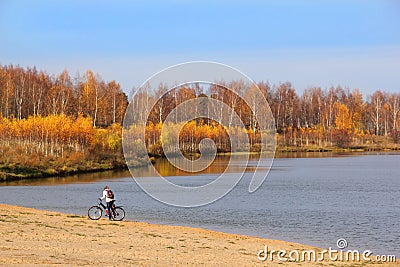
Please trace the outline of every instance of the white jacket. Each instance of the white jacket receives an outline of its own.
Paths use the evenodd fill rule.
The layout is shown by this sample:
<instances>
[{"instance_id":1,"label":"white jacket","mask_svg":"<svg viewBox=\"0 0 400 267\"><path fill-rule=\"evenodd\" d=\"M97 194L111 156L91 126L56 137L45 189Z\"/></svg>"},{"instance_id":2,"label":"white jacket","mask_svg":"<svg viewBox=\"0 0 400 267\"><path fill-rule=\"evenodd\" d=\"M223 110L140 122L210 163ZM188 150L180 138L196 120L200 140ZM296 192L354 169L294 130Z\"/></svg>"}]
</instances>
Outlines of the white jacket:
<instances>
[{"instance_id":1,"label":"white jacket","mask_svg":"<svg viewBox=\"0 0 400 267\"><path fill-rule=\"evenodd\" d=\"M103 191L103 196L101 198L102 201L105 197L107 203L108 202L115 200L114 199L108 198L108 196L107 191L110 189L107 189Z\"/></svg>"}]
</instances>

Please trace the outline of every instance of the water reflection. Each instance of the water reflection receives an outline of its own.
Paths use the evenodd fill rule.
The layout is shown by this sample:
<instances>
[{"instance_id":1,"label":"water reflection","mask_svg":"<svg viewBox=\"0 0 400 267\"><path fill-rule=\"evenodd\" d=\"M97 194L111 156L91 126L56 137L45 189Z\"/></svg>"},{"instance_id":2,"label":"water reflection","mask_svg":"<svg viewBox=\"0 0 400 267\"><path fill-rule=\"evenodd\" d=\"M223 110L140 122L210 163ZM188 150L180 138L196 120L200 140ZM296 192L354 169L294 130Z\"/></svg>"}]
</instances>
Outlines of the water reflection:
<instances>
[{"instance_id":1,"label":"water reflection","mask_svg":"<svg viewBox=\"0 0 400 267\"><path fill-rule=\"evenodd\" d=\"M17 185L24 186L46 186L67 184L84 183L88 183L97 182L103 180L107 180L111 178L120 178L129 177L130 175L129 170L111 170L109 171L96 172L88 173L82 173L73 175L65 176L59 176L44 178L27 179L23 180L13 181L8 181L0 183L0 186L19 186Z\"/></svg>"},{"instance_id":2,"label":"water reflection","mask_svg":"<svg viewBox=\"0 0 400 267\"><path fill-rule=\"evenodd\" d=\"M229 169L230 172L240 172L244 166L246 167L246 171L250 171L254 170L254 166L247 164L247 160L255 160L259 158L259 154L241 154L231 155L223 155L217 156L210 166L199 172L190 172L184 171L176 167L166 159L162 158L158 159L154 165L155 168L161 176L190 176L202 174L213 174L222 173L228 171L227 167L230 161L232 168ZM141 177L149 176L145 169L138 175ZM192 169L191 166L185 166L186 169ZM178 158L178 163L181 163Z\"/></svg>"},{"instance_id":3,"label":"water reflection","mask_svg":"<svg viewBox=\"0 0 400 267\"><path fill-rule=\"evenodd\" d=\"M165 158L160 158L156 160L154 166L160 175L165 177L170 176L187 176L212 174L216 174L225 172L228 164L231 159L233 166L229 171L234 172L240 170L245 164L246 172L252 172L256 167L254 163L259 158L259 154L254 153L252 154L239 154L229 155L229 154L217 156L211 165L201 172L187 172L175 167ZM40 178L24 180L0 182L0 186L14 186L18 185L25 186L52 185L56 185L80 183L91 183L105 180L131 177L129 170L111 170L109 171L87 173L83 173L67 176L60 176L45 178ZM349 157L364 155L396 155L400 154L399 152L281 152L275 154L275 158L310 158ZM140 167L135 170L136 175L139 177L148 177L152 175L148 167ZM272 169L276 170L280 170L281 166L273 163ZM261 166L267 171L270 166L262 166L262 159L261 161ZM248 158L250 162L246 162ZM235 165L237 165L237 169L235 169Z\"/></svg>"}]
</instances>

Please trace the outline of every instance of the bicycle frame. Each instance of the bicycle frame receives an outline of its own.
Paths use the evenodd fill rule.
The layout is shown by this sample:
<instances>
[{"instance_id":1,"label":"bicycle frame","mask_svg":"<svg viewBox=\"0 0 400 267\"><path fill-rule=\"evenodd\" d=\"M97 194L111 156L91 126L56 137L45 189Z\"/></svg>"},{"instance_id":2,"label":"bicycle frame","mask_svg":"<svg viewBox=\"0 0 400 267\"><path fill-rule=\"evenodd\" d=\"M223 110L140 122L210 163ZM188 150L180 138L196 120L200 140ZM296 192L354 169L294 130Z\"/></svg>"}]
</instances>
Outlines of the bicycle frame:
<instances>
[{"instance_id":1,"label":"bicycle frame","mask_svg":"<svg viewBox=\"0 0 400 267\"><path fill-rule=\"evenodd\" d=\"M103 204L101 200L100 202L98 199L98 206L105 210L106 211L108 210L106 205ZM123 207L121 206L117 206L114 204L113 203L112 210L115 210L115 208L119 207Z\"/></svg>"},{"instance_id":2,"label":"bicycle frame","mask_svg":"<svg viewBox=\"0 0 400 267\"><path fill-rule=\"evenodd\" d=\"M98 201L98 205L100 206L105 210L107 210L107 207L100 201Z\"/></svg>"}]
</instances>

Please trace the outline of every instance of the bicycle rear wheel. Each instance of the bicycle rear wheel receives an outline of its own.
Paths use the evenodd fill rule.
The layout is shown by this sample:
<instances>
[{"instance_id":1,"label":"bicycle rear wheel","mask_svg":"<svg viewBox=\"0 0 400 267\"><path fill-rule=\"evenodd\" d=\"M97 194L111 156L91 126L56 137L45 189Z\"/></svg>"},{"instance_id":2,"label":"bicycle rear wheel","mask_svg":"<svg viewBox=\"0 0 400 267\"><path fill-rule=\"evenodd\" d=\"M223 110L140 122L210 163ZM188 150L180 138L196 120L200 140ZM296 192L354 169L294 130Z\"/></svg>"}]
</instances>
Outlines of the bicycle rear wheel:
<instances>
[{"instance_id":1,"label":"bicycle rear wheel","mask_svg":"<svg viewBox=\"0 0 400 267\"><path fill-rule=\"evenodd\" d=\"M125 212L123 208L121 207L116 207L114 211L114 219L115 221L119 221L123 220L125 216Z\"/></svg>"},{"instance_id":2,"label":"bicycle rear wheel","mask_svg":"<svg viewBox=\"0 0 400 267\"><path fill-rule=\"evenodd\" d=\"M92 220L97 220L101 218L102 214L102 209L99 207L97 206L93 206L88 209L88 217Z\"/></svg>"}]
</instances>

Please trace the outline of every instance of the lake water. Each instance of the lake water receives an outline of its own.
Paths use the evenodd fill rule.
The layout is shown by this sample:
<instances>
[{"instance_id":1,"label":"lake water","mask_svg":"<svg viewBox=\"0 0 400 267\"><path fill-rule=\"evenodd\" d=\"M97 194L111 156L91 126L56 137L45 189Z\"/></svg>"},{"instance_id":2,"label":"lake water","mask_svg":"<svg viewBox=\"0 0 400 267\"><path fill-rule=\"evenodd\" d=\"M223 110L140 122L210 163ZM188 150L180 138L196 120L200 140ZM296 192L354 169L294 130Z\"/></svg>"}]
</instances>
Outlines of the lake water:
<instances>
[{"instance_id":1,"label":"lake water","mask_svg":"<svg viewBox=\"0 0 400 267\"><path fill-rule=\"evenodd\" d=\"M233 190L223 198L209 205L197 208L176 208L157 202L143 192L126 171L78 175L60 178L52 178L26 182L3 183L0 187L1 202L10 204L85 215L89 206L93 205L101 194L104 185L109 185L115 193L119 204L124 205L127 213L127 219L155 223L199 227L220 231L297 242L325 248L336 248L336 239L345 238L349 245L348 249L370 250L375 254L393 254L400 257L400 155L395 153L367 154L327 154L319 153L303 158L277 158L268 177L259 190L251 194L248 191L251 169ZM185 175L172 170L164 160L157 162L156 166L175 183L189 185L208 183L218 176L214 173L224 169L227 159L221 156L208 171L196 176ZM151 181L152 177L142 178Z\"/></svg>"}]
</instances>

